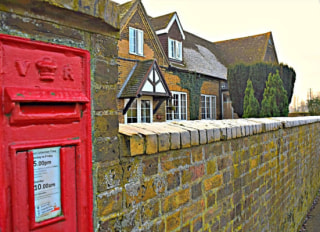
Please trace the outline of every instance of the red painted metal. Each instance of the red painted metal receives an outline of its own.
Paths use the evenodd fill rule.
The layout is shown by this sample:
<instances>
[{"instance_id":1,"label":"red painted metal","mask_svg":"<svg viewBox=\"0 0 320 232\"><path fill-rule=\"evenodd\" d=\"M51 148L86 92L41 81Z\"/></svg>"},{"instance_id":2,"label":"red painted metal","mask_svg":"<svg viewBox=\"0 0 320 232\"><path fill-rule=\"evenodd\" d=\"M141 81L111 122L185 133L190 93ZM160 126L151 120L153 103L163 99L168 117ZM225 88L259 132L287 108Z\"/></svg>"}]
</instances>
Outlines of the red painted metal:
<instances>
[{"instance_id":1,"label":"red painted metal","mask_svg":"<svg viewBox=\"0 0 320 232\"><path fill-rule=\"evenodd\" d=\"M6 35L0 35L0 145L0 231L37 231L41 232L58 231L93 231L92 215L91 131L90 100L90 57L88 52L84 50L29 40ZM60 163L61 201L62 215L38 222L35 222L33 149L47 148L60 147Z\"/></svg>"}]
</instances>

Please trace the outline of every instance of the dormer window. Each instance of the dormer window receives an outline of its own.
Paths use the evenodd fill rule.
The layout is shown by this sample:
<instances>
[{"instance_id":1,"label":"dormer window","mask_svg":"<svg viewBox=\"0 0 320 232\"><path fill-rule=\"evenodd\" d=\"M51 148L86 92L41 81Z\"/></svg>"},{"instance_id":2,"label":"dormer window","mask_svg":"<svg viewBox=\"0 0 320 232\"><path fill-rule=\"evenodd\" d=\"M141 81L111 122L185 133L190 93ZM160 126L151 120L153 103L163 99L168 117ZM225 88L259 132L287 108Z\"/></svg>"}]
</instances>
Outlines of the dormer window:
<instances>
[{"instance_id":1,"label":"dormer window","mask_svg":"<svg viewBox=\"0 0 320 232\"><path fill-rule=\"evenodd\" d=\"M136 55L143 56L143 46L144 42L143 35L143 31L141 30L129 27L129 52Z\"/></svg>"},{"instance_id":2,"label":"dormer window","mask_svg":"<svg viewBox=\"0 0 320 232\"><path fill-rule=\"evenodd\" d=\"M168 55L170 59L174 59L177 60L182 61L182 42L169 38L168 41Z\"/></svg>"}]
</instances>

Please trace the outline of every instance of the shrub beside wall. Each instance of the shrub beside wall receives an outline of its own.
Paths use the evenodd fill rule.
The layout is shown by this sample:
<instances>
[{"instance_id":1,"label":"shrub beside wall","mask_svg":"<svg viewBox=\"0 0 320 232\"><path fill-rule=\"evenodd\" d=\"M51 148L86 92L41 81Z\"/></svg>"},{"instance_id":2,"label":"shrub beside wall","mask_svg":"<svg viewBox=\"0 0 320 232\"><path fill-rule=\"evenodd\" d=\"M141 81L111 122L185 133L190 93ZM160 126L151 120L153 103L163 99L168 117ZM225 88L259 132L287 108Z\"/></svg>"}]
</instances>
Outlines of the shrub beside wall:
<instances>
[{"instance_id":1,"label":"shrub beside wall","mask_svg":"<svg viewBox=\"0 0 320 232\"><path fill-rule=\"evenodd\" d=\"M266 83L269 74L276 74L277 70L279 71L280 77L283 83L283 86L287 93L288 104L290 104L292 98L294 85L296 76L294 69L284 64L275 65L270 63L265 63L261 62L261 63L252 64L252 65L241 64L237 64L229 68L228 69L227 77L228 81L229 90L232 102L232 105L236 113L241 117L243 116L244 110L243 106L245 91L248 78L251 80L255 91L255 96L260 104L260 106L263 98L264 89L266 88Z\"/></svg>"}]
</instances>

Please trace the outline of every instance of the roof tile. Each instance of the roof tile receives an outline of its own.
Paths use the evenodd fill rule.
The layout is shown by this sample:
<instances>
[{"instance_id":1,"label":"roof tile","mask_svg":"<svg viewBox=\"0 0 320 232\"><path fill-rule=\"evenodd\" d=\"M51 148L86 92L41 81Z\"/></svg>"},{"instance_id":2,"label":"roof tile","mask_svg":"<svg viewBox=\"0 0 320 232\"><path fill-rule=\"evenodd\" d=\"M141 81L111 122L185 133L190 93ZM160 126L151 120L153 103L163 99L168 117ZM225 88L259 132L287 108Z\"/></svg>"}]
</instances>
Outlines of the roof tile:
<instances>
[{"instance_id":1,"label":"roof tile","mask_svg":"<svg viewBox=\"0 0 320 232\"><path fill-rule=\"evenodd\" d=\"M221 63L216 54L217 52L213 43L199 37L190 33L185 31L186 40L183 43L183 58L185 65L184 69L195 72L203 74L208 76L217 77L223 79L227 79L227 68ZM181 68L179 65L177 68Z\"/></svg>"},{"instance_id":2,"label":"roof tile","mask_svg":"<svg viewBox=\"0 0 320 232\"><path fill-rule=\"evenodd\" d=\"M227 66L233 65L237 63L245 63L250 64L262 61L264 60L265 54L267 49L267 45L270 38L271 32L266 33L245 37L215 42L214 43L217 53L223 63Z\"/></svg>"},{"instance_id":3,"label":"roof tile","mask_svg":"<svg viewBox=\"0 0 320 232\"><path fill-rule=\"evenodd\" d=\"M176 12L173 12L171 13L157 17L154 18L150 17L149 18L154 30L157 31L163 29L165 29L168 25L170 21Z\"/></svg>"}]
</instances>

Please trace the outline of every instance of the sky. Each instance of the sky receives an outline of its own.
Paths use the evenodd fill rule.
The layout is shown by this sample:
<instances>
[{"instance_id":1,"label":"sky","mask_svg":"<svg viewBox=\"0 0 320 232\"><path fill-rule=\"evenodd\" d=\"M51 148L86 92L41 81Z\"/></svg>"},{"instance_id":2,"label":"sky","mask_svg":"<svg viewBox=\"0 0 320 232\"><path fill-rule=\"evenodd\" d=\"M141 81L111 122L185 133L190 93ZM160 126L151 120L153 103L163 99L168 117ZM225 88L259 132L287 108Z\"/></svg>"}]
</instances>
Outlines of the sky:
<instances>
[{"instance_id":1,"label":"sky","mask_svg":"<svg viewBox=\"0 0 320 232\"><path fill-rule=\"evenodd\" d=\"M296 79L294 91L294 95L298 96L300 100L307 100L310 87L314 93L320 92L320 0L141 0L149 16L155 17L176 11L184 30L197 35L209 41L214 42L264 33L271 31L273 36L275 46L279 61L292 67L296 72ZM119 3L127 2L129 0L113 0Z\"/></svg>"}]
</instances>

